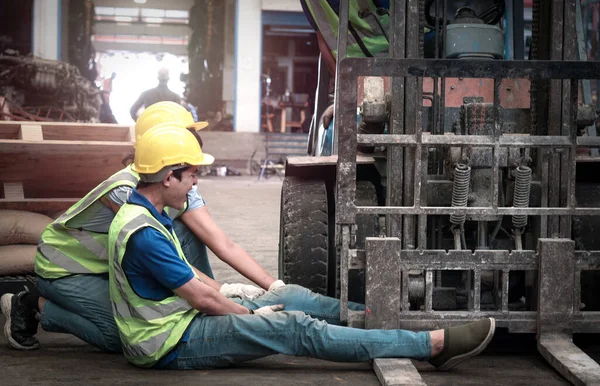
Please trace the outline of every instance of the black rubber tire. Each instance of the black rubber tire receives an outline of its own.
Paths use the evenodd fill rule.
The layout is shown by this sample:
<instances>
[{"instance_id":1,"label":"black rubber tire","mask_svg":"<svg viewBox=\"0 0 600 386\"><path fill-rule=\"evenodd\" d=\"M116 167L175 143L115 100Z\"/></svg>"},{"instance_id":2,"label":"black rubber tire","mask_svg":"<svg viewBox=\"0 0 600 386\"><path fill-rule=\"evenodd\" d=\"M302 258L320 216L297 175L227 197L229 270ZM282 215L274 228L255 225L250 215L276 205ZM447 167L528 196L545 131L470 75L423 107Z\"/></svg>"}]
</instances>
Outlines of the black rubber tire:
<instances>
[{"instance_id":1,"label":"black rubber tire","mask_svg":"<svg viewBox=\"0 0 600 386\"><path fill-rule=\"evenodd\" d=\"M297 284L307 288L316 293L327 294L328 274L328 210L326 185L323 181L311 181L288 177L284 177L282 189L280 220L279 264L279 276L286 284Z\"/></svg>"}]
</instances>

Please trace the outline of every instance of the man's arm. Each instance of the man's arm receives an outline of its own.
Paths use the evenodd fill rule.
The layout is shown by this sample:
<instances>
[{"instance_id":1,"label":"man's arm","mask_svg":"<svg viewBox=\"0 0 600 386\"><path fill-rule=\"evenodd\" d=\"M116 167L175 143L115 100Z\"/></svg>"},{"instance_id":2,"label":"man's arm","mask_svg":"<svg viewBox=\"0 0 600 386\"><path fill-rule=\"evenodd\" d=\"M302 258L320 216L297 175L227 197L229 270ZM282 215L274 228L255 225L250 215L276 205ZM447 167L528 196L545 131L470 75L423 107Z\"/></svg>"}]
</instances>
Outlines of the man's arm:
<instances>
[{"instance_id":1,"label":"man's arm","mask_svg":"<svg viewBox=\"0 0 600 386\"><path fill-rule=\"evenodd\" d=\"M214 221L210 215L206 205L202 207L186 212L180 217L187 227L200 239L222 260L244 276L266 290L277 280L266 272L261 265L256 262L242 247L232 241Z\"/></svg>"},{"instance_id":2,"label":"man's arm","mask_svg":"<svg viewBox=\"0 0 600 386\"><path fill-rule=\"evenodd\" d=\"M213 279L208 276L196 268L192 266L192 268L195 273L203 283L214 289L218 292L220 290L222 285L220 283Z\"/></svg>"},{"instance_id":3,"label":"man's arm","mask_svg":"<svg viewBox=\"0 0 600 386\"><path fill-rule=\"evenodd\" d=\"M122 262L122 267L133 289L140 294L145 293L146 297L159 296L164 297L174 293L185 299L196 309L211 315L223 315L231 313L240 314L249 314L248 309L230 300L216 290L195 277L191 267L179 255L175 245L160 232L152 227L146 227L134 233L129 239ZM153 294L154 289L145 287L143 282L137 281L136 277L152 278L165 289L157 288L161 294ZM135 276L127 276L135 273Z\"/></svg>"},{"instance_id":4,"label":"man's arm","mask_svg":"<svg viewBox=\"0 0 600 386\"><path fill-rule=\"evenodd\" d=\"M135 101L130 110L130 115L133 120L136 121L138 117L137 114L140 108L144 106L144 102L143 99L144 93L142 93L139 98Z\"/></svg>"},{"instance_id":5,"label":"man's arm","mask_svg":"<svg viewBox=\"0 0 600 386\"><path fill-rule=\"evenodd\" d=\"M208 285L203 283L195 277L174 291L177 295L188 301L193 308L208 315L217 316L231 314L239 314L241 315L250 313L249 309L234 302L222 295L216 290Z\"/></svg>"},{"instance_id":6,"label":"man's arm","mask_svg":"<svg viewBox=\"0 0 600 386\"><path fill-rule=\"evenodd\" d=\"M120 207L126 203L129 195L133 189L132 187L126 185L120 186L113 189L99 200L107 207L112 210L115 214L119 211Z\"/></svg>"}]
</instances>

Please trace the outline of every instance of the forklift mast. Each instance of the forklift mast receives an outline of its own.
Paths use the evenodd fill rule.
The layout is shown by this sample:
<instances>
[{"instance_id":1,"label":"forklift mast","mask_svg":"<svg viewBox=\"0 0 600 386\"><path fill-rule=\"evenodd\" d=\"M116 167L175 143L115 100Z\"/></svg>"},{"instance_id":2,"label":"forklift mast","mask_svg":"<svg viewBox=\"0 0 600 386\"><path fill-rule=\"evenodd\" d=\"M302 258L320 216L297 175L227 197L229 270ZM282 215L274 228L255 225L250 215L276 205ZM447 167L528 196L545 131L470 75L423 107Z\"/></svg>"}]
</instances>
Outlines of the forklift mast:
<instances>
[{"instance_id":1,"label":"forklift mast","mask_svg":"<svg viewBox=\"0 0 600 386\"><path fill-rule=\"evenodd\" d=\"M486 317L495 317L497 326L513 333L537 333L539 351L565 378L576 384L600 383L600 366L572 343L572 333L600 333L600 308L594 308L590 294L581 293L589 272L600 269L600 246L585 236L580 224L592 224L600 214L600 200L582 200L586 186L600 187L588 171L600 160L596 155L600 142L593 128L595 109L590 110L590 79L600 79L600 62L588 62L577 48L582 14L577 0L534 1L531 60L505 60L505 30L469 9L459 9L455 20L447 19L447 1L391 0L388 25L389 55L365 58L346 57L348 42L349 0L340 0L335 97L335 142L337 156L334 187L335 241L340 272L338 280L342 322L367 328L427 330L442 328ZM389 77L387 129L379 133L363 132L357 126L358 77ZM357 205L357 158L360 147L380 148L384 154L383 203L368 205ZM348 310L353 271L364 271L364 299L368 312ZM382 233L360 241L357 217L372 216L382 220ZM434 57L425 59L423 45L425 26L435 31ZM522 51L522 24L511 30L512 52ZM447 127L451 107L455 115L453 127ZM491 43L484 47L472 47L484 38ZM513 12L519 2L508 1ZM374 363L382 372L382 360Z\"/></svg>"}]
</instances>

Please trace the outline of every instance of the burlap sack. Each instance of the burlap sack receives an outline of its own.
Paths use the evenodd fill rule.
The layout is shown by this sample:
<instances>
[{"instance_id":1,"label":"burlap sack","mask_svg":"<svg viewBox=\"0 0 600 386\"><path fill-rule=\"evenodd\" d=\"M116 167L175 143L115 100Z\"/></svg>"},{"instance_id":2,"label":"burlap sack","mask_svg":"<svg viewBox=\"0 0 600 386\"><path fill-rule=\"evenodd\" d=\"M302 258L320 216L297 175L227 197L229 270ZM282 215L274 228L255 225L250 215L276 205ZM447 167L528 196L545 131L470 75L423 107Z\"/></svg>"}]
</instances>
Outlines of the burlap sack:
<instances>
[{"instance_id":1,"label":"burlap sack","mask_svg":"<svg viewBox=\"0 0 600 386\"><path fill-rule=\"evenodd\" d=\"M34 263L37 246L33 245L9 245L5 246L0 246L0 276L32 274L34 273Z\"/></svg>"},{"instance_id":2,"label":"burlap sack","mask_svg":"<svg viewBox=\"0 0 600 386\"><path fill-rule=\"evenodd\" d=\"M37 245L43 231L46 226L53 221L50 217L37 213L24 211L6 210L0 210L0 245L25 244Z\"/></svg>"}]
</instances>

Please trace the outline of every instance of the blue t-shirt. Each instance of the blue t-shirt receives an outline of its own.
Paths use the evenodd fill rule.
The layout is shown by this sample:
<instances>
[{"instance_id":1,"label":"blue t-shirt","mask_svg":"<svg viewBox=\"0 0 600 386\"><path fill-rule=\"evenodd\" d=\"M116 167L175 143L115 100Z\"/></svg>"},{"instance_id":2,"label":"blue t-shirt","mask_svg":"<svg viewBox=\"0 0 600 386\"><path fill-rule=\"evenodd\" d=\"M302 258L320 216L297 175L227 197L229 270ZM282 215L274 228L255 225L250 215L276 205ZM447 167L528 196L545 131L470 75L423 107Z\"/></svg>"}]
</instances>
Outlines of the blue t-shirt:
<instances>
[{"instance_id":1,"label":"blue t-shirt","mask_svg":"<svg viewBox=\"0 0 600 386\"><path fill-rule=\"evenodd\" d=\"M155 228L146 227L139 230L130 236L122 262L122 267L129 283L136 294L142 298L160 301L173 295L175 290L194 278L194 273L187 263L181 259L174 244ZM144 206L170 233L172 230L172 220L165 212L159 213L153 205L134 188L128 200L129 204ZM169 363L178 356L175 348L160 360L156 366L161 367ZM188 331L182 336L182 341L187 341Z\"/></svg>"}]
</instances>

